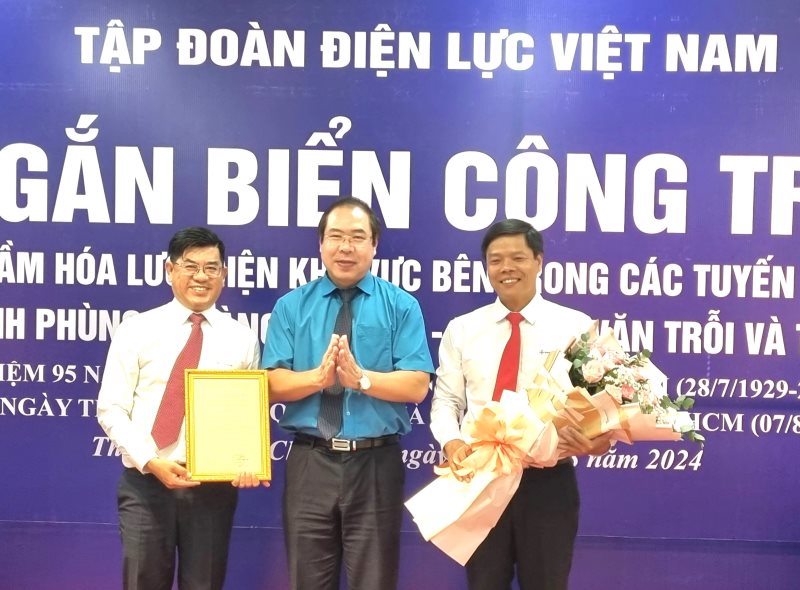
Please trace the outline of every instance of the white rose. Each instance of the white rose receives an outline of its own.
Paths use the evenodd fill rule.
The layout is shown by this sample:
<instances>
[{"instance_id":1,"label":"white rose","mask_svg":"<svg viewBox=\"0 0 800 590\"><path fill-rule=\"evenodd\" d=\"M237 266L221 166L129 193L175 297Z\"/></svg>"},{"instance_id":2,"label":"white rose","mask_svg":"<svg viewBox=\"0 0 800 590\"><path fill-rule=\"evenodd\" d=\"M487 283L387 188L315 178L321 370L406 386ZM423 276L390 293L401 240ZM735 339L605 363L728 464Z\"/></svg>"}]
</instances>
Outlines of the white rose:
<instances>
[{"instance_id":1,"label":"white rose","mask_svg":"<svg viewBox=\"0 0 800 590\"><path fill-rule=\"evenodd\" d=\"M590 384L598 383L602 379L605 374L603 363L596 360L591 360L582 366L581 371L586 382Z\"/></svg>"},{"instance_id":2,"label":"white rose","mask_svg":"<svg viewBox=\"0 0 800 590\"><path fill-rule=\"evenodd\" d=\"M681 411L677 411L674 416L673 425L673 429L678 432L682 432L685 430L689 430L694 428L694 424L692 419L688 412Z\"/></svg>"}]
</instances>

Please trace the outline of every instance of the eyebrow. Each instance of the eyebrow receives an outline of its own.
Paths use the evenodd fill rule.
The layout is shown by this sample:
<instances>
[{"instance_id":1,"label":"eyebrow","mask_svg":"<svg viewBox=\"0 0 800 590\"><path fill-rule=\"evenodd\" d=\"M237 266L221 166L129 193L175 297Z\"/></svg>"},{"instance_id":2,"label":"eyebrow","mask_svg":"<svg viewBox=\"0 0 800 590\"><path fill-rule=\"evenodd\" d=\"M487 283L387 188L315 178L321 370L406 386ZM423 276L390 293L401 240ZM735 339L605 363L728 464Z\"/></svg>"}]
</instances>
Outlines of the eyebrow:
<instances>
[{"instance_id":1,"label":"eyebrow","mask_svg":"<svg viewBox=\"0 0 800 590\"><path fill-rule=\"evenodd\" d=\"M325 233L334 233L349 234L345 230L334 228L329 229ZM367 231L359 228L352 231L349 235L358 234L368 235Z\"/></svg>"},{"instance_id":2,"label":"eyebrow","mask_svg":"<svg viewBox=\"0 0 800 590\"><path fill-rule=\"evenodd\" d=\"M191 263L201 265L217 264L219 265L223 264L222 263L220 259L202 262L201 262L188 258L183 257L183 261Z\"/></svg>"},{"instance_id":3,"label":"eyebrow","mask_svg":"<svg viewBox=\"0 0 800 590\"><path fill-rule=\"evenodd\" d=\"M519 251L514 251L507 253L487 253L487 260L496 258L507 257L514 257L519 256L534 257L530 253L523 250L517 250Z\"/></svg>"}]
</instances>

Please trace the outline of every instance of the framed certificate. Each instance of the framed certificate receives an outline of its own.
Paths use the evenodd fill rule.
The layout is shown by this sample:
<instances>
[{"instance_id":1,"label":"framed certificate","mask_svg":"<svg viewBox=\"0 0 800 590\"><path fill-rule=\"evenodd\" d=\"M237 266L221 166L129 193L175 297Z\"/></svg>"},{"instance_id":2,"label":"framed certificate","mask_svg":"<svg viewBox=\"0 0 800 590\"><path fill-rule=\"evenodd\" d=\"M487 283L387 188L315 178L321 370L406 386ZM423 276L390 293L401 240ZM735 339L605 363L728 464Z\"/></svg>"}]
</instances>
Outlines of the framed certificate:
<instances>
[{"instance_id":1,"label":"framed certificate","mask_svg":"<svg viewBox=\"0 0 800 590\"><path fill-rule=\"evenodd\" d=\"M193 480L204 481L232 481L241 472L253 473L261 480L271 479L270 443L267 373L263 370L211 370L189 369L185 375L185 399L187 468Z\"/></svg>"}]
</instances>

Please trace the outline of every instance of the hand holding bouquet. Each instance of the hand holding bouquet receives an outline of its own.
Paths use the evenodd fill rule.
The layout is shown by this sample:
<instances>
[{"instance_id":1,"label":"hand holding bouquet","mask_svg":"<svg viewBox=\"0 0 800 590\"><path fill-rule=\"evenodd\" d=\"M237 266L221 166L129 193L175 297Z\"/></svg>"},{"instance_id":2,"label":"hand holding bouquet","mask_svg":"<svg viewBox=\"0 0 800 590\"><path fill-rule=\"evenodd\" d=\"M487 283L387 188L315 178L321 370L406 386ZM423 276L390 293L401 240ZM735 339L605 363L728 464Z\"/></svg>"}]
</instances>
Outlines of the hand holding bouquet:
<instances>
[{"instance_id":1,"label":"hand holding bouquet","mask_svg":"<svg viewBox=\"0 0 800 590\"><path fill-rule=\"evenodd\" d=\"M463 566L497 522L518 487L524 467L552 467L560 458L574 454L575 443L561 441L570 426L579 432L578 438L601 442L600 436L625 442L688 439L702 443L703 437L693 430L693 424L687 412L694 400L681 397L673 401L666 395L666 377L649 360L649 350L628 356L611 332L598 337L596 325L569 346L567 352L553 351L545 356L540 366L535 368L531 382L519 391L504 391L499 401L489 401L463 425L464 443L450 459L454 466L446 464L433 469L439 477L406 502L422 535Z\"/></svg>"},{"instance_id":2,"label":"hand holding bouquet","mask_svg":"<svg viewBox=\"0 0 800 590\"><path fill-rule=\"evenodd\" d=\"M545 370L539 374L542 380L535 392L505 391L500 400L487 402L474 418L466 421L463 430L465 445L452 457L453 467L447 464L433 468L438 477L405 503L422 535L463 566L496 524L518 487L525 466L554 466L558 457L558 435L552 420L562 406L562 389L551 382Z\"/></svg>"}]
</instances>

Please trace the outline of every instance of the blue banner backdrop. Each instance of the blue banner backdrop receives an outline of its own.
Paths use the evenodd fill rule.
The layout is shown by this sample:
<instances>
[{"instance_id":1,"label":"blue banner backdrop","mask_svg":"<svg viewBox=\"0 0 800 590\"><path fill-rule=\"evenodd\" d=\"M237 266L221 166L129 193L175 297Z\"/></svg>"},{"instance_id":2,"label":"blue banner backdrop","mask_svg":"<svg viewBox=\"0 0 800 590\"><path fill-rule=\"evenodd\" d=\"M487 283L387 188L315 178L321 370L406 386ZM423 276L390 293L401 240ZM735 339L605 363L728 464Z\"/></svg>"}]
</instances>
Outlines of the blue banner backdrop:
<instances>
[{"instance_id":1,"label":"blue banner backdrop","mask_svg":"<svg viewBox=\"0 0 800 590\"><path fill-rule=\"evenodd\" d=\"M483 230L502 217L526 218L545 233L546 249L541 288L546 297L585 311L612 328L629 351L650 347L656 364L669 375L669 393L695 396L696 423L708 444L639 444L578 463L583 502L573 588L793 588L800 569L800 527L797 523L800 313L795 303L800 156L797 110L800 103L800 9L795 1L607 1L602 3L461 1L309 2L34 2L0 1L0 444L5 482L0 491L0 588L117 588L120 561L114 496L121 462L95 421L95 401L108 344L122 317L158 305L171 295L162 275L165 245L176 228L208 224L227 241L230 273L220 305L263 337L276 298L322 273L315 228L321 211L338 195L353 194L371 202L388 227L373 270L419 297L435 354L447 320L493 299L478 250ZM279 506L288 436L273 426L273 488L242 492L229 575L229 588L284 588L286 584ZM409 518L403 533L402 588L465 587L462 569L422 540ZM408 496L430 481L439 454L427 426L430 399L412 410L415 428L404 441Z\"/></svg>"}]
</instances>

